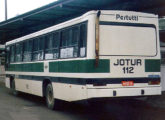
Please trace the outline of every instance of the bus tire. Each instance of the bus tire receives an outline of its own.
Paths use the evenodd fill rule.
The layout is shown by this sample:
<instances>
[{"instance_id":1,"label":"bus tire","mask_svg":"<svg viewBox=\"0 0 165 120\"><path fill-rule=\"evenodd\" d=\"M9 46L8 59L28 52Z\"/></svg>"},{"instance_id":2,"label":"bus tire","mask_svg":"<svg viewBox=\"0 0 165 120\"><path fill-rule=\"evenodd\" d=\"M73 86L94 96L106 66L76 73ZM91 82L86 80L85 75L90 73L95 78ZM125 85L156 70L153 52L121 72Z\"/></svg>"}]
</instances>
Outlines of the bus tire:
<instances>
[{"instance_id":1,"label":"bus tire","mask_svg":"<svg viewBox=\"0 0 165 120\"><path fill-rule=\"evenodd\" d=\"M52 110L58 110L59 108L59 100L55 99L54 97L52 84L50 82L46 87L46 97L45 95L46 99L47 107Z\"/></svg>"},{"instance_id":2,"label":"bus tire","mask_svg":"<svg viewBox=\"0 0 165 120\"><path fill-rule=\"evenodd\" d=\"M15 80L12 80L11 83L11 91L13 95L17 96L19 93L16 89L15 86Z\"/></svg>"}]
</instances>

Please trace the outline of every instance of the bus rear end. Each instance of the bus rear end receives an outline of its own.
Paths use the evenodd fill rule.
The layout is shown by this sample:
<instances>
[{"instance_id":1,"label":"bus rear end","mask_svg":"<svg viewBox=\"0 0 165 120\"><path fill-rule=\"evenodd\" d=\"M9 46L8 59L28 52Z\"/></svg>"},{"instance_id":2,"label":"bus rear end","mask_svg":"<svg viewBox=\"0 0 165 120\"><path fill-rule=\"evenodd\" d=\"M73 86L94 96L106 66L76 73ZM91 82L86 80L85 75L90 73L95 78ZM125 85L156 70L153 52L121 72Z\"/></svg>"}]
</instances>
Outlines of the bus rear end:
<instances>
[{"instance_id":1,"label":"bus rear end","mask_svg":"<svg viewBox=\"0 0 165 120\"><path fill-rule=\"evenodd\" d=\"M95 76L101 76L100 78L96 79L93 85L88 84L88 98L111 97L121 97L138 96L159 95L161 94L160 79L160 48L159 44L158 23L158 16L151 14L141 13L137 12L119 11L101 11L98 24L99 28L98 37L99 35L99 42L95 44L99 44L99 60L105 60L109 61L109 69L108 73L102 74L98 74ZM96 34L97 37L97 31Z\"/></svg>"}]
</instances>

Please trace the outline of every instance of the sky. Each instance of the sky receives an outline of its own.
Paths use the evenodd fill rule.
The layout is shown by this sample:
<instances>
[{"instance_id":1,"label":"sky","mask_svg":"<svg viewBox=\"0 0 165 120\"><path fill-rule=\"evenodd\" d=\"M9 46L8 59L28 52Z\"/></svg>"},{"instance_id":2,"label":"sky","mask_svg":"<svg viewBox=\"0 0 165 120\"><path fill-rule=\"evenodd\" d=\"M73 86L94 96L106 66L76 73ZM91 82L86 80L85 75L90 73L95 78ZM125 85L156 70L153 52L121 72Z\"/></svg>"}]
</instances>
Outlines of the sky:
<instances>
[{"instance_id":1,"label":"sky","mask_svg":"<svg viewBox=\"0 0 165 120\"><path fill-rule=\"evenodd\" d=\"M52 2L56 1L58 0L7 0L8 5L7 9L8 7L8 19L24 13L37 8L48 4ZM0 21L4 21L5 19L5 9L4 5L5 1L4 3L5 0L0 0Z\"/></svg>"}]
</instances>

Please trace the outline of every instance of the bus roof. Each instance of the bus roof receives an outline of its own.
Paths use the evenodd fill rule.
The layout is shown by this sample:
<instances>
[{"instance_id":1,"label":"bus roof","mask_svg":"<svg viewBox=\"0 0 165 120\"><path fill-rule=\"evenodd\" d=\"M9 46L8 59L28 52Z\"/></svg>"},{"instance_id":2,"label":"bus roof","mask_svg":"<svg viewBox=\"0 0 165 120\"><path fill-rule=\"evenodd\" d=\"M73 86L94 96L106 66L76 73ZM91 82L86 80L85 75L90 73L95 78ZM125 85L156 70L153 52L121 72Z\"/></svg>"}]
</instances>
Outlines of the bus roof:
<instances>
[{"instance_id":1,"label":"bus roof","mask_svg":"<svg viewBox=\"0 0 165 120\"><path fill-rule=\"evenodd\" d=\"M82 18L92 14L95 14L99 11L97 10L93 11L95 10L91 11L90 11L81 16L78 17L71 20L69 20L65 22L61 23L57 25L54 25L50 27L46 28L36 32L26 35L25 36L14 39L8 42L6 42L6 45L8 45L19 42L23 41L27 39L29 39L45 34L49 32L52 32L57 29L58 30L59 28L63 28L63 27L68 25L66 24L75 24L72 22L74 22ZM134 15L142 16L143 17L156 18L159 16L154 14L149 13L145 13L132 11L128 11L112 10L101 10L101 13L104 14L115 14L120 13L129 14L127 13Z\"/></svg>"}]
</instances>

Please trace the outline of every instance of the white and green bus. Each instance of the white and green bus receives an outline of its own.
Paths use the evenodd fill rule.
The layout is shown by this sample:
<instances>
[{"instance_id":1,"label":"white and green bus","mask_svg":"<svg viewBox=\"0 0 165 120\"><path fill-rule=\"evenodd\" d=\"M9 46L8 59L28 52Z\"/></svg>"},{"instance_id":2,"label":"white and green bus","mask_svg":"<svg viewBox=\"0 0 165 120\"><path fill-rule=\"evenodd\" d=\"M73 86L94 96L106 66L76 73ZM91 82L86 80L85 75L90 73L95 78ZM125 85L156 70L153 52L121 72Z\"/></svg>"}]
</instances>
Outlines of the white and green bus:
<instances>
[{"instance_id":1,"label":"white and green bus","mask_svg":"<svg viewBox=\"0 0 165 120\"><path fill-rule=\"evenodd\" d=\"M71 101L87 100L101 98L99 99L118 97L133 97L155 95L161 95L160 78L160 49L159 38L158 17L157 15L138 12L101 10L102 11L90 11L79 17L50 27L8 42L6 44L6 49L7 53L6 58L6 86L14 91L14 92L19 91L43 97L45 97L49 108L54 109L58 104L58 100Z\"/></svg>"}]
</instances>

